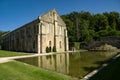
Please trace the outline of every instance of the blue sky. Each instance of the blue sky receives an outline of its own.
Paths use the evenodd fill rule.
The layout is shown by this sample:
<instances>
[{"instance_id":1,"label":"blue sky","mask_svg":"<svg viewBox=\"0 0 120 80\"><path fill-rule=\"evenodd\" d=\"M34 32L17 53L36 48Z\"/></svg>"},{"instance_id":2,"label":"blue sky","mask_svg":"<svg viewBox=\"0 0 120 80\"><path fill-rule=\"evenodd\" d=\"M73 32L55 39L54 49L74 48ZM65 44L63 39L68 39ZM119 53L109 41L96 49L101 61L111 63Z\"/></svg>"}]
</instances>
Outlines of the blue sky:
<instances>
[{"instance_id":1,"label":"blue sky","mask_svg":"<svg viewBox=\"0 0 120 80\"><path fill-rule=\"evenodd\" d=\"M84 11L88 11L92 13L93 14L107 12L115 11L120 12L120 0L0 0L0 30L6 31L10 30L10 31L15 29L35 19L40 15L50 10L55 9L57 10L60 15L65 14L67 14L74 11L79 11L79 12L83 10Z\"/></svg>"}]
</instances>

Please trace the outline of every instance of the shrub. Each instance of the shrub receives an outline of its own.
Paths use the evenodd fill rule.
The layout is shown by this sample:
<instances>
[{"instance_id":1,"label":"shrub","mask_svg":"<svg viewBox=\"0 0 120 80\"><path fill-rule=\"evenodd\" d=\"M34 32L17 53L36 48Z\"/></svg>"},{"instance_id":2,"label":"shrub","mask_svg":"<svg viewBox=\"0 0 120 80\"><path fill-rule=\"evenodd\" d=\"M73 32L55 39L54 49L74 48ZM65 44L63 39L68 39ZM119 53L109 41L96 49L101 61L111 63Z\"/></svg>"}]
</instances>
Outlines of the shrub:
<instances>
[{"instance_id":1,"label":"shrub","mask_svg":"<svg viewBox=\"0 0 120 80\"><path fill-rule=\"evenodd\" d=\"M51 45L49 48L49 52L53 51L51 49Z\"/></svg>"},{"instance_id":2,"label":"shrub","mask_svg":"<svg viewBox=\"0 0 120 80\"><path fill-rule=\"evenodd\" d=\"M81 42L79 46L79 47L83 49L84 48L87 46L87 42Z\"/></svg>"},{"instance_id":3,"label":"shrub","mask_svg":"<svg viewBox=\"0 0 120 80\"><path fill-rule=\"evenodd\" d=\"M46 48L46 53L49 53L50 51L48 45Z\"/></svg>"},{"instance_id":4,"label":"shrub","mask_svg":"<svg viewBox=\"0 0 120 80\"><path fill-rule=\"evenodd\" d=\"M53 52L57 52L56 47L57 46L53 46Z\"/></svg>"},{"instance_id":5,"label":"shrub","mask_svg":"<svg viewBox=\"0 0 120 80\"><path fill-rule=\"evenodd\" d=\"M99 36L107 36L109 34L107 30L101 30L98 32Z\"/></svg>"},{"instance_id":6,"label":"shrub","mask_svg":"<svg viewBox=\"0 0 120 80\"><path fill-rule=\"evenodd\" d=\"M79 48L80 45L80 42L74 42L74 48L77 50L79 50L80 46Z\"/></svg>"}]
</instances>

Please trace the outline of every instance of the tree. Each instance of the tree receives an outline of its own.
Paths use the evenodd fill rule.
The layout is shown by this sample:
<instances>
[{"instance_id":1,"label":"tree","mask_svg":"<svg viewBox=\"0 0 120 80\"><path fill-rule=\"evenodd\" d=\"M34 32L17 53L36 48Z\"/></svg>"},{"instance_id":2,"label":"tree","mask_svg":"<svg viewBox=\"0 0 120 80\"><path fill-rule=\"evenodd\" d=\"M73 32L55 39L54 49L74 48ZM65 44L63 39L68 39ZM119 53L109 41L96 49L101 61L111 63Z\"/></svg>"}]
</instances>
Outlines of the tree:
<instances>
[{"instance_id":1,"label":"tree","mask_svg":"<svg viewBox=\"0 0 120 80\"><path fill-rule=\"evenodd\" d=\"M106 12L102 14L92 14L88 12L82 11L80 12L73 12L69 14L65 15L62 16L62 17L66 24L68 31L68 35L70 43L71 42L77 42L77 41L85 43L90 41L93 40L97 40L101 38L101 37L110 36L120 35L120 31L119 33L120 27L120 13L116 12Z\"/></svg>"},{"instance_id":2,"label":"tree","mask_svg":"<svg viewBox=\"0 0 120 80\"><path fill-rule=\"evenodd\" d=\"M73 23L74 31L75 41L78 41L79 39L80 34L79 27L80 15L78 12L72 12L70 15L70 19Z\"/></svg>"},{"instance_id":3,"label":"tree","mask_svg":"<svg viewBox=\"0 0 120 80\"><path fill-rule=\"evenodd\" d=\"M72 21L70 19L68 15L63 15L62 18L66 24L68 32L69 41L72 42L76 41L75 38L76 40L75 33L75 28Z\"/></svg>"},{"instance_id":4,"label":"tree","mask_svg":"<svg viewBox=\"0 0 120 80\"><path fill-rule=\"evenodd\" d=\"M81 11L80 13L79 13L82 19L90 21L88 20L90 20L92 16L90 12Z\"/></svg>"},{"instance_id":5,"label":"tree","mask_svg":"<svg viewBox=\"0 0 120 80\"><path fill-rule=\"evenodd\" d=\"M110 27L115 30L118 29L120 30L119 26L117 25L119 25L120 15L118 12L112 12L108 13L107 12L103 13L103 15L107 16L109 24Z\"/></svg>"},{"instance_id":6,"label":"tree","mask_svg":"<svg viewBox=\"0 0 120 80\"><path fill-rule=\"evenodd\" d=\"M80 38L80 42L84 41L87 42L91 41L92 40L92 36L90 35L89 31L88 27L89 29L89 21L83 20L81 21L80 30L81 33Z\"/></svg>"},{"instance_id":7,"label":"tree","mask_svg":"<svg viewBox=\"0 0 120 80\"><path fill-rule=\"evenodd\" d=\"M95 22L95 31L97 32L101 30L106 30L108 28L108 24L107 17L103 15L99 14L97 14L94 16L96 21Z\"/></svg>"}]
</instances>

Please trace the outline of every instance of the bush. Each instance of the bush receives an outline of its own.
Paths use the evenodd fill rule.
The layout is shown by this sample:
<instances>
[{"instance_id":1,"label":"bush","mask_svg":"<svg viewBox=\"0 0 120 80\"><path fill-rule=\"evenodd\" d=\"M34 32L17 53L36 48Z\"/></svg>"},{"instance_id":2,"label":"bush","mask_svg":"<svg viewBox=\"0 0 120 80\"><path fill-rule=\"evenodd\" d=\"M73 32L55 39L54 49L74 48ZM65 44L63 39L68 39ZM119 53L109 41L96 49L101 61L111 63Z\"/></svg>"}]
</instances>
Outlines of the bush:
<instances>
[{"instance_id":1,"label":"bush","mask_svg":"<svg viewBox=\"0 0 120 80\"><path fill-rule=\"evenodd\" d=\"M53 46L53 52L57 52L56 47L57 46Z\"/></svg>"},{"instance_id":2,"label":"bush","mask_svg":"<svg viewBox=\"0 0 120 80\"><path fill-rule=\"evenodd\" d=\"M49 53L50 51L48 45L46 48L46 53Z\"/></svg>"},{"instance_id":3,"label":"bush","mask_svg":"<svg viewBox=\"0 0 120 80\"><path fill-rule=\"evenodd\" d=\"M108 32L108 36L120 36L120 31L114 30L112 30Z\"/></svg>"},{"instance_id":4,"label":"bush","mask_svg":"<svg viewBox=\"0 0 120 80\"><path fill-rule=\"evenodd\" d=\"M52 52L51 47L50 45L49 50L49 52Z\"/></svg>"},{"instance_id":5,"label":"bush","mask_svg":"<svg viewBox=\"0 0 120 80\"><path fill-rule=\"evenodd\" d=\"M82 50L83 49L87 46L87 43L85 42L81 42L79 46Z\"/></svg>"},{"instance_id":6,"label":"bush","mask_svg":"<svg viewBox=\"0 0 120 80\"><path fill-rule=\"evenodd\" d=\"M47 45L46 49L46 53L48 53L52 51L51 49L51 45L49 48Z\"/></svg>"},{"instance_id":7,"label":"bush","mask_svg":"<svg viewBox=\"0 0 120 80\"><path fill-rule=\"evenodd\" d=\"M99 36L103 36L101 37L106 36L109 34L107 30L101 30L98 32Z\"/></svg>"},{"instance_id":8,"label":"bush","mask_svg":"<svg viewBox=\"0 0 120 80\"><path fill-rule=\"evenodd\" d=\"M80 49L79 45L80 47L80 42L74 42L74 47L77 51L78 50Z\"/></svg>"}]
</instances>

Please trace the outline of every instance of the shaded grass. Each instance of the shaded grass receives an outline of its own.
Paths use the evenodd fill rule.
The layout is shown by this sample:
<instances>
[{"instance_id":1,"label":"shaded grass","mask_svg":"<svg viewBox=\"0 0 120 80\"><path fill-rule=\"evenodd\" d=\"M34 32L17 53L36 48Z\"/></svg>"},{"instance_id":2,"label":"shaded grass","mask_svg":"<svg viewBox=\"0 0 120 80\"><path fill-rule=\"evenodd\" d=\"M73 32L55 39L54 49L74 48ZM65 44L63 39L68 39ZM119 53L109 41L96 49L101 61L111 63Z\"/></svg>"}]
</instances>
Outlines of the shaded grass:
<instances>
[{"instance_id":1,"label":"shaded grass","mask_svg":"<svg viewBox=\"0 0 120 80\"><path fill-rule=\"evenodd\" d=\"M113 63L111 63L106 67L94 76L89 80L120 80L120 57L115 60L111 62Z\"/></svg>"},{"instance_id":2,"label":"shaded grass","mask_svg":"<svg viewBox=\"0 0 120 80\"><path fill-rule=\"evenodd\" d=\"M5 57L14 56L27 55L27 54L20 52L22 53L18 52L14 52L10 51L0 50L0 57Z\"/></svg>"},{"instance_id":3,"label":"shaded grass","mask_svg":"<svg viewBox=\"0 0 120 80\"><path fill-rule=\"evenodd\" d=\"M18 62L10 62L6 63L0 64L0 80L75 80L70 78L70 77L60 74L52 72L51 72L44 70L41 69L33 66L28 65Z\"/></svg>"}]
</instances>

